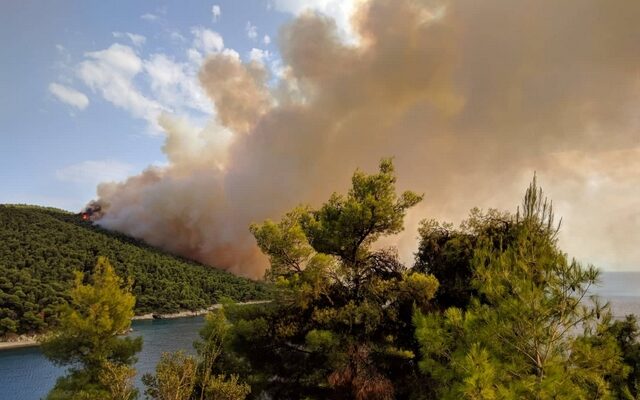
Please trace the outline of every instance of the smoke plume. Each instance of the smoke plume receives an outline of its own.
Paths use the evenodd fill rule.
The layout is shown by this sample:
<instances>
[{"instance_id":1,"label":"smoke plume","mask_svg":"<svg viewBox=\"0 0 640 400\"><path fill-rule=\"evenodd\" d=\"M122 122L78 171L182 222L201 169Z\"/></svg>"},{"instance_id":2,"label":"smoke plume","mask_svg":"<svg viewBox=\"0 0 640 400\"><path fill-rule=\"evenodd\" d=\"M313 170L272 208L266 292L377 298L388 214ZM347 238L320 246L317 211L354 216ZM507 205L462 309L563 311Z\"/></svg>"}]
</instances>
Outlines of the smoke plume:
<instances>
[{"instance_id":1,"label":"smoke plume","mask_svg":"<svg viewBox=\"0 0 640 400\"><path fill-rule=\"evenodd\" d=\"M226 54L209 56L199 74L200 82L217 109L217 117L204 129L193 128L187 120L163 114L159 122L167 134L164 148L169 164L164 167L152 167L124 182L99 185L98 194L104 215L98 223L177 253L245 276L260 277L266 264L247 228L249 223L278 217L299 203L319 204L333 191L344 191L355 168L374 171L380 158L394 155L400 187L426 193L424 202L409 214L406 232L393 240L407 259L415 249L417 221L426 217L460 221L472 206L514 209L534 170L565 218L563 243L573 256L611 268L640 267L640 118L637 110L640 100L640 2L592 0L433 0L371 0L360 3L351 20L358 37L356 44L344 44L331 18L311 13L299 16L280 30L279 41L284 68L275 85L261 63L244 63Z\"/></svg>"}]
</instances>

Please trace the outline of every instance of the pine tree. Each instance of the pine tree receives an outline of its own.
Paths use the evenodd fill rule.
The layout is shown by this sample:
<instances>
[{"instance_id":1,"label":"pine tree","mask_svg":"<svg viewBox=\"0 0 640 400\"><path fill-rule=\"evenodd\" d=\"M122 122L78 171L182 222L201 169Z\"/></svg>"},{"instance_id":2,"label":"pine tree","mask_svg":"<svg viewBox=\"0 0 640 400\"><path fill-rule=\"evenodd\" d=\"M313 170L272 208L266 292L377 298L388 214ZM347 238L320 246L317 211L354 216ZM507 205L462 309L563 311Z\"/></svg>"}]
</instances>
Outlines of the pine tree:
<instances>
[{"instance_id":1,"label":"pine tree","mask_svg":"<svg viewBox=\"0 0 640 400\"><path fill-rule=\"evenodd\" d=\"M142 338L118 337L129 330L136 298L130 292L130 284L126 284L115 273L113 268L105 257L100 257L88 282L84 282L85 276L81 272L76 273L75 284L70 293L71 302L63 307L58 328L43 340L42 347L45 356L58 365L70 366L68 375L59 379L48 397L50 399L81 399L112 398L116 389L121 393L126 393L126 400L135 398L137 394L135 390L130 390L130 382L135 372L131 366L135 361L135 354L141 350ZM120 383L113 380L120 379Z\"/></svg>"},{"instance_id":2,"label":"pine tree","mask_svg":"<svg viewBox=\"0 0 640 400\"><path fill-rule=\"evenodd\" d=\"M608 321L608 310L595 299L589 300L589 288L598 280L598 272L593 266L585 267L570 259L557 246L559 224L555 224L552 204L544 197L534 178L525 195L522 207L510 221L499 242L481 237L474 250L472 260L473 277L471 281L476 293L467 309L450 308L441 314L416 313L417 337L422 349L421 367L424 373L436 381L440 398L487 399L527 398L532 399L553 399L614 398L607 376L626 374L619 349L613 338L605 332Z\"/></svg>"},{"instance_id":3,"label":"pine tree","mask_svg":"<svg viewBox=\"0 0 640 400\"><path fill-rule=\"evenodd\" d=\"M202 339L194 344L199 357L188 356L181 352L167 353L163 354L154 374L145 374L142 379L147 388L145 392L147 398L155 400L187 400L191 399L206 400L244 400L251 391L248 385L239 381L238 375L213 374L217 361L221 354L224 340L224 336L228 329L223 313L219 310L206 316L205 324L200 333Z\"/></svg>"},{"instance_id":4,"label":"pine tree","mask_svg":"<svg viewBox=\"0 0 640 400\"><path fill-rule=\"evenodd\" d=\"M394 169L391 160L382 160L378 174L369 175L358 170L353 176L351 189L346 196L335 194L319 209L300 207L287 214L280 222L267 221L250 227L261 249L272 261L267 276L277 287L275 300L269 304L224 308L229 325L219 368L235 371L252 386L252 394L258 396L264 393L277 399L326 398L384 399L407 398L421 390L416 360L417 351L411 318L414 306L426 311L439 284L432 276L413 272L400 263L393 249L374 250L372 246L379 238L401 232L406 211L423 198L411 191L396 195Z\"/></svg>"}]
</instances>

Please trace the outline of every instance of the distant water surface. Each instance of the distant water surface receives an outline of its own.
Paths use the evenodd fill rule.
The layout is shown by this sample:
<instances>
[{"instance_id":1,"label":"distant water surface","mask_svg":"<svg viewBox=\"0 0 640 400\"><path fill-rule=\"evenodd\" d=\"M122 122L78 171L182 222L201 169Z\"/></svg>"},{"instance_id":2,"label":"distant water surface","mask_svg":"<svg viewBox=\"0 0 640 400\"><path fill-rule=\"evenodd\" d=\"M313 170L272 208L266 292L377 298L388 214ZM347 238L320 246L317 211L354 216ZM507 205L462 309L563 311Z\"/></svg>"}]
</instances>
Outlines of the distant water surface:
<instances>
[{"instance_id":1,"label":"distant water surface","mask_svg":"<svg viewBox=\"0 0 640 400\"><path fill-rule=\"evenodd\" d=\"M593 293L610 302L613 314L619 318L629 314L633 314L640 315L640 272L603 272L601 278L601 284L591 290Z\"/></svg>"},{"instance_id":2,"label":"distant water surface","mask_svg":"<svg viewBox=\"0 0 640 400\"><path fill-rule=\"evenodd\" d=\"M602 272L601 277L601 283L595 288L595 292L604 297L640 297L640 272Z\"/></svg>"},{"instance_id":3,"label":"distant water surface","mask_svg":"<svg viewBox=\"0 0 640 400\"><path fill-rule=\"evenodd\" d=\"M0 400L37 400L43 398L55 384L56 379L64 373L64 369L54 365L45 358L37 347L30 347L0 351ZM192 344L198 337L198 332L205 322L203 316L177 319L134 321L132 325L133 331L132 336L142 336L144 341L142 350L138 355L136 386L143 392L143 386L140 379L143 374L153 372L162 353L181 350L194 354Z\"/></svg>"}]
</instances>

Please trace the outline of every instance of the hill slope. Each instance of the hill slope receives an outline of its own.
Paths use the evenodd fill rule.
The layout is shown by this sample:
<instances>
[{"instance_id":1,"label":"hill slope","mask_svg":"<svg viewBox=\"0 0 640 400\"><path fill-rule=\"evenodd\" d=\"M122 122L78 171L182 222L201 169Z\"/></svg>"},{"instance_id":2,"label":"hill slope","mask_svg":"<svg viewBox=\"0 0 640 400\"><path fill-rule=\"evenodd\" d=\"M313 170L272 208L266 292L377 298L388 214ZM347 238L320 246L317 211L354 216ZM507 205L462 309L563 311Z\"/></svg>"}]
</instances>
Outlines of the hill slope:
<instances>
[{"instance_id":1,"label":"hill slope","mask_svg":"<svg viewBox=\"0 0 640 400\"><path fill-rule=\"evenodd\" d=\"M268 290L262 284L170 255L129 237L102 229L82 220L78 215L57 209L19 205L0 205L0 337L6 334L39 331L54 323L56 306L66 301L66 293L73 281L75 271L91 271L98 256L107 256L120 275L133 280L133 291L137 299L136 313L177 311L181 309L198 309L214 303L223 296L238 300L265 299Z\"/></svg>"}]
</instances>

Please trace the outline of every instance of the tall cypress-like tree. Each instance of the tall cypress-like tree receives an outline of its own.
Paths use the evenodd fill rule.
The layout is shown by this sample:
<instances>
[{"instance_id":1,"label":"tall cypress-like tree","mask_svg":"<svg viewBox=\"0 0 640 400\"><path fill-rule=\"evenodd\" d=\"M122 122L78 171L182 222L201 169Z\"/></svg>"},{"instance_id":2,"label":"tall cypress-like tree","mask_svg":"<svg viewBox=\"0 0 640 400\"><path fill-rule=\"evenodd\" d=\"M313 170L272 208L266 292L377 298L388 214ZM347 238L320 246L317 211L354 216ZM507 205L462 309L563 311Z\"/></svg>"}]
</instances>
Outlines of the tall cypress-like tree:
<instances>
[{"instance_id":1,"label":"tall cypress-like tree","mask_svg":"<svg viewBox=\"0 0 640 400\"><path fill-rule=\"evenodd\" d=\"M42 346L45 356L56 364L70 367L68 375L59 379L47 398L52 399L110 399L127 400L137 397L136 391L131 388L131 379L135 373L131 366L135 361L135 354L141 350L142 338L123 338L116 336L128 331L134 312L135 298L130 292L130 284L126 284L116 273L106 258L99 257L91 277L85 283L85 277L81 272L76 273L75 284L70 293L71 302L63 307L59 325L56 330L44 339Z\"/></svg>"}]
</instances>

